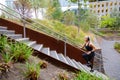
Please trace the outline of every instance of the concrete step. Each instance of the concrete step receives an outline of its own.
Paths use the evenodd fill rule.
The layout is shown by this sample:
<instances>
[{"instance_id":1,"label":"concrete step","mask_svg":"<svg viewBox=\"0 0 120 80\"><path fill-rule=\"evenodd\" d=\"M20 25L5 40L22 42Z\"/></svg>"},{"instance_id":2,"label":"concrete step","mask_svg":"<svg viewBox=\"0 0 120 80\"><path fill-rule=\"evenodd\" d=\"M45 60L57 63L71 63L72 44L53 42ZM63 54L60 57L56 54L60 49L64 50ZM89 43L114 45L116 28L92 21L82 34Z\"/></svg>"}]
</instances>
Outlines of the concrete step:
<instances>
[{"instance_id":1,"label":"concrete step","mask_svg":"<svg viewBox=\"0 0 120 80\"><path fill-rule=\"evenodd\" d=\"M0 34L15 34L15 31L13 30L1 30L0 28Z\"/></svg>"},{"instance_id":2,"label":"concrete step","mask_svg":"<svg viewBox=\"0 0 120 80\"><path fill-rule=\"evenodd\" d=\"M42 49L43 45L44 44L37 44L33 46L34 49L40 51Z\"/></svg>"},{"instance_id":3,"label":"concrete step","mask_svg":"<svg viewBox=\"0 0 120 80\"><path fill-rule=\"evenodd\" d=\"M102 78L104 80L109 80L107 76L104 74L95 70L93 73L93 75L97 75L95 76Z\"/></svg>"},{"instance_id":4,"label":"concrete step","mask_svg":"<svg viewBox=\"0 0 120 80\"><path fill-rule=\"evenodd\" d=\"M43 52L45 54L50 55L50 49L48 48L42 48L41 52Z\"/></svg>"},{"instance_id":5,"label":"concrete step","mask_svg":"<svg viewBox=\"0 0 120 80\"><path fill-rule=\"evenodd\" d=\"M16 41L21 42L25 42L29 41L29 38L18 38L20 39L15 39Z\"/></svg>"},{"instance_id":6,"label":"concrete step","mask_svg":"<svg viewBox=\"0 0 120 80\"><path fill-rule=\"evenodd\" d=\"M0 30L7 30L7 27L0 26Z\"/></svg>"},{"instance_id":7,"label":"concrete step","mask_svg":"<svg viewBox=\"0 0 120 80\"><path fill-rule=\"evenodd\" d=\"M66 59L69 64L70 65L76 68L78 68L74 63L69 57L66 57Z\"/></svg>"},{"instance_id":8,"label":"concrete step","mask_svg":"<svg viewBox=\"0 0 120 80\"><path fill-rule=\"evenodd\" d=\"M85 72L90 72L91 69L85 65L84 65L79 62L77 63L82 66L84 68Z\"/></svg>"},{"instance_id":9,"label":"concrete step","mask_svg":"<svg viewBox=\"0 0 120 80\"><path fill-rule=\"evenodd\" d=\"M7 37L9 37L13 39L17 39L22 38L22 34L6 34Z\"/></svg>"},{"instance_id":10,"label":"concrete step","mask_svg":"<svg viewBox=\"0 0 120 80\"><path fill-rule=\"evenodd\" d=\"M57 59L60 60L56 51L50 51L50 56L52 56L52 57Z\"/></svg>"},{"instance_id":11,"label":"concrete step","mask_svg":"<svg viewBox=\"0 0 120 80\"><path fill-rule=\"evenodd\" d=\"M84 68L83 69L83 65L78 63L78 62L73 59L72 60L78 68L79 69L86 72Z\"/></svg>"},{"instance_id":12,"label":"concrete step","mask_svg":"<svg viewBox=\"0 0 120 80\"><path fill-rule=\"evenodd\" d=\"M91 69L85 65L83 65L79 62L78 62L80 66L81 64L84 69L84 71L90 74L103 79L104 80L109 80L107 76L104 74L98 71L94 70L94 72L90 72Z\"/></svg>"},{"instance_id":13,"label":"concrete step","mask_svg":"<svg viewBox=\"0 0 120 80\"><path fill-rule=\"evenodd\" d=\"M64 54L58 54L58 56L60 60L61 61L67 64L69 64L66 59L63 55Z\"/></svg>"},{"instance_id":14,"label":"concrete step","mask_svg":"<svg viewBox=\"0 0 120 80\"><path fill-rule=\"evenodd\" d=\"M36 41L29 41L25 42L22 43L26 43L25 44L31 47L35 45L36 43Z\"/></svg>"}]
</instances>

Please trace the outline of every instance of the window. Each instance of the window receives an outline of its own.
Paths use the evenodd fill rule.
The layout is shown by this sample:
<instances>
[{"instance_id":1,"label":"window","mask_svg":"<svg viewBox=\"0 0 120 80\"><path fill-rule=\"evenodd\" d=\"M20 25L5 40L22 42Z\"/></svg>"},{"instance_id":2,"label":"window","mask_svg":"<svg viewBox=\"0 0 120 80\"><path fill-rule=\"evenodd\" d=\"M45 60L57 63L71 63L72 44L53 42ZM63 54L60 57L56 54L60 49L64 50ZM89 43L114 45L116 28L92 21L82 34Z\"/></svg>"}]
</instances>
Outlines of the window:
<instances>
[{"instance_id":1,"label":"window","mask_svg":"<svg viewBox=\"0 0 120 80\"><path fill-rule=\"evenodd\" d=\"M111 2L110 5L111 7L113 4L113 2Z\"/></svg>"},{"instance_id":2,"label":"window","mask_svg":"<svg viewBox=\"0 0 120 80\"><path fill-rule=\"evenodd\" d=\"M98 7L100 7L100 4L98 4Z\"/></svg>"},{"instance_id":3,"label":"window","mask_svg":"<svg viewBox=\"0 0 120 80\"><path fill-rule=\"evenodd\" d=\"M102 4L102 7L104 7L104 4Z\"/></svg>"},{"instance_id":4,"label":"window","mask_svg":"<svg viewBox=\"0 0 120 80\"><path fill-rule=\"evenodd\" d=\"M117 5L117 2L115 2L114 5Z\"/></svg>"},{"instance_id":5,"label":"window","mask_svg":"<svg viewBox=\"0 0 120 80\"><path fill-rule=\"evenodd\" d=\"M98 13L100 13L100 10L98 10Z\"/></svg>"},{"instance_id":6,"label":"window","mask_svg":"<svg viewBox=\"0 0 120 80\"><path fill-rule=\"evenodd\" d=\"M90 12L93 12L93 10L90 10Z\"/></svg>"},{"instance_id":7,"label":"window","mask_svg":"<svg viewBox=\"0 0 120 80\"><path fill-rule=\"evenodd\" d=\"M106 6L108 6L108 2L107 1Z\"/></svg>"},{"instance_id":8,"label":"window","mask_svg":"<svg viewBox=\"0 0 120 80\"><path fill-rule=\"evenodd\" d=\"M92 4L88 5L91 7L89 8L92 8Z\"/></svg>"},{"instance_id":9,"label":"window","mask_svg":"<svg viewBox=\"0 0 120 80\"><path fill-rule=\"evenodd\" d=\"M96 8L96 5L94 5L94 8Z\"/></svg>"},{"instance_id":10,"label":"window","mask_svg":"<svg viewBox=\"0 0 120 80\"><path fill-rule=\"evenodd\" d=\"M105 10L102 10L102 14L104 11Z\"/></svg>"},{"instance_id":11,"label":"window","mask_svg":"<svg viewBox=\"0 0 120 80\"><path fill-rule=\"evenodd\" d=\"M108 9L106 9L106 12L108 12Z\"/></svg>"}]
</instances>

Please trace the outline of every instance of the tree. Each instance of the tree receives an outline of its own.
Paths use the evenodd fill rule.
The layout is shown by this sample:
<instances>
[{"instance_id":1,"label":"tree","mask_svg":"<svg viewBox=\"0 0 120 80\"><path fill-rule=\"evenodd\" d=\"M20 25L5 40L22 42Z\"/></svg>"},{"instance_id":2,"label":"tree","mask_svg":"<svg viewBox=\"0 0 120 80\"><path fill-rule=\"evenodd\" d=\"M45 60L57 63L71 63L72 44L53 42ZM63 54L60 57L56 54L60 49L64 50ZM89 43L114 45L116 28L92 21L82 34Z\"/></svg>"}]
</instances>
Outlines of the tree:
<instances>
[{"instance_id":1,"label":"tree","mask_svg":"<svg viewBox=\"0 0 120 80\"><path fill-rule=\"evenodd\" d=\"M49 1L45 0L29 0L29 1L31 5L32 9L34 9L35 14L36 18L38 18L38 14L40 7L42 9L46 7L47 7ZM42 13L43 13L43 12L42 11Z\"/></svg>"},{"instance_id":2,"label":"tree","mask_svg":"<svg viewBox=\"0 0 120 80\"><path fill-rule=\"evenodd\" d=\"M74 3L77 3L78 5L78 20L80 20L80 16L81 8L82 3L81 5L80 0L67 0ZM85 4L88 0L83 0ZM86 6L88 5L83 5Z\"/></svg>"},{"instance_id":3,"label":"tree","mask_svg":"<svg viewBox=\"0 0 120 80\"><path fill-rule=\"evenodd\" d=\"M74 12L69 10L67 11L65 11L63 15L63 23L69 25L73 25L74 24L75 16Z\"/></svg>"},{"instance_id":4,"label":"tree","mask_svg":"<svg viewBox=\"0 0 120 80\"><path fill-rule=\"evenodd\" d=\"M20 15L22 19L23 18L24 20L25 16L27 17L31 17L31 6L29 0L16 0L18 1L14 1L15 7L15 11L16 9L18 13L19 12L21 14L23 15Z\"/></svg>"},{"instance_id":5,"label":"tree","mask_svg":"<svg viewBox=\"0 0 120 80\"><path fill-rule=\"evenodd\" d=\"M80 28L80 22L85 12L85 10L81 8L82 3L81 5L80 0L67 0L73 3L77 3L78 7L78 13L77 13L75 22L78 28L78 33L80 30L79 31ZM82 0L86 3L88 0ZM86 6L88 5L83 5Z\"/></svg>"},{"instance_id":6,"label":"tree","mask_svg":"<svg viewBox=\"0 0 120 80\"><path fill-rule=\"evenodd\" d=\"M50 0L49 5L46 11L46 17L49 19L61 20L62 14L62 13L59 2L58 0Z\"/></svg>"},{"instance_id":7,"label":"tree","mask_svg":"<svg viewBox=\"0 0 120 80\"><path fill-rule=\"evenodd\" d=\"M111 18L115 18L116 20L113 27L116 31L117 30L120 28L120 12L116 9L118 8L114 8L110 15Z\"/></svg>"},{"instance_id":8,"label":"tree","mask_svg":"<svg viewBox=\"0 0 120 80\"><path fill-rule=\"evenodd\" d=\"M86 12L86 17L83 19L86 19L86 23L87 21L91 28L92 27L93 28L98 27L99 23L100 25L100 20L98 16L96 14L92 13L89 11Z\"/></svg>"},{"instance_id":9,"label":"tree","mask_svg":"<svg viewBox=\"0 0 120 80\"><path fill-rule=\"evenodd\" d=\"M16 0L18 1L14 1L15 6L17 11L20 13L21 19L21 23L22 21L24 28L23 29L24 33L23 31L24 35L24 39L26 36L26 29L25 24L26 26L26 21L24 20L28 20L28 17L31 17L31 6L29 0ZM21 14L22 14L22 15L21 16Z\"/></svg>"},{"instance_id":10,"label":"tree","mask_svg":"<svg viewBox=\"0 0 120 80\"><path fill-rule=\"evenodd\" d=\"M54 0L52 5L54 9L54 11L52 15L53 19L60 20L62 15L62 13L59 2L58 0Z\"/></svg>"}]
</instances>

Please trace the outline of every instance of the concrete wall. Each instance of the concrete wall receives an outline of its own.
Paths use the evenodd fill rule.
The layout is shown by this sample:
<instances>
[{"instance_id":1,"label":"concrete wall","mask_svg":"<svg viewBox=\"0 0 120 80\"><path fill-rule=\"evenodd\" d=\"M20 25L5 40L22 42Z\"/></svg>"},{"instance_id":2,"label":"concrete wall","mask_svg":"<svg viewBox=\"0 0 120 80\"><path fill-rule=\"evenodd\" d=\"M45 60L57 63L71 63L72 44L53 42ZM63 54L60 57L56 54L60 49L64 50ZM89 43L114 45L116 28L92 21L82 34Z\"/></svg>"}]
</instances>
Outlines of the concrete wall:
<instances>
[{"instance_id":1,"label":"concrete wall","mask_svg":"<svg viewBox=\"0 0 120 80\"><path fill-rule=\"evenodd\" d=\"M95 13L99 15L100 16L108 15L109 14L116 8L119 13L120 11L120 0L115 0L111 1L105 1L91 2L90 5L90 10Z\"/></svg>"}]
</instances>

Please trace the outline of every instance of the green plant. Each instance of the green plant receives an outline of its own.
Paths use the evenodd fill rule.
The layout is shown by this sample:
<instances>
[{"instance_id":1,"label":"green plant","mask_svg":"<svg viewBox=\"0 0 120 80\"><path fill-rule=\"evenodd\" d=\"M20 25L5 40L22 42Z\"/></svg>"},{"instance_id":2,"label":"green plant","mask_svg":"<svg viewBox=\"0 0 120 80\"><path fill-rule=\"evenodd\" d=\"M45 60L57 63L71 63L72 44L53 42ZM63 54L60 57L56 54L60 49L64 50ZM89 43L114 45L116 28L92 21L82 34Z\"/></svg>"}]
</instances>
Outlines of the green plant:
<instances>
[{"instance_id":1,"label":"green plant","mask_svg":"<svg viewBox=\"0 0 120 80\"><path fill-rule=\"evenodd\" d=\"M60 72L58 75L59 80L69 80L68 74L65 72Z\"/></svg>"},{"instance_id":2,"label":"green plant","mask_svg":"<svg viewBox=\"0 0 120 80\"><path fill-rule=\"evenodd\" d=\"M115 42L114 47L120 54L120 43L119 42Z\"/></svg>"},{"instance_id":3,"label":"green plant","mask_svg":"<svg viewBox=\"0 0 120 80\"><path fill-rule=\"evenodd\" d=\"M40 65L39 64L31 63L31 64L27 62L26 65L27 71L25 73L25 77L30 80L38 80L40 73Z\"/></svg>"},{"instance_id":4,"label":"green plant","mask_svg":"<svg viewBox=\"0 0 120 80\"><path fill-rule=\"evenodd\" d=\"M6 76L7 78L7 76L6 72L7 74L8 70L9 72L12 65L12 58L10 54L7 53L3 53L5 54L2 54L2 61L3 61L0 65L1 77L4 76Z\"/></svg>"},{"instance_id":5,"label":"green plant","mask_svg":"<svg viewBox=\"0 0 120 80\"><path fill-rule=\"evenodd\" d=\"M40 60L38 64L39 64L41 69L46 68L47 68L48 63L46 61Z\"/></svg>"},{"instance_id":6,"label":"green plant","mask_svg":"<svg viewBox=\"0 0 120 80\"><path fill-rule=\"evenodd\" d=\"M0 18L5 18L5 13L2 13L0 16Z\"/></svg>"},{"instance_id":7,"label":"green plant","mask_svg":"<svg viewBox=\"0 0 120 80\"><path fill-rule=\"evenodd\" d=\"M83 72L80 72L78 73L76 78L73 80L104 80L101 78L99 78L95 76L91 75L88 73L86 73L82 71Z\"/></svg>"},{"instance_id":8,"label":"green plant","mask_svg":"<svg viewBox=\"0 0 120 80\"><path fill-rule=\"evenodd\" d=\"M48 33L48 35L53 35L53 36L63 40L64 38L52 32L53 31L57 33L63 36L68 36L66 37L70 39L66 41L68 41L68 42L72 44L73 42L77 44L83 43L85 35L87 35L87 33L86 33L80 29L79 33L77 27L73 26L69 26L65 25L62 23L58 21L54 20L49 20L51 21L46 20L42 20L41 22L41 20L37 20L38 22L43 24L47 27L52 30L52 31L48 30L49 29L44 28L44 31ZM37 27L41 29L41 26L39 26Z\"/></svg>"},{"instance_id":9,"label":"green plant","mask_svg":"<svg viewBox=\"0 0 120 80\"><path fill-rule=\"evenodd\" d=\"M7 38L4 36L0 36L0 52L4 52L4 50L7 43L8 45Z\"/></svg>"},{"instance_id":10,"label":"green plant","mask_svg":"<svg viewBox=\"0 0 120 80\"><path fill-rule=\"evenodd\" d=\"M3 62L7 63L12 62L13 57L9 54L11 53L4 53L3 55L2 53Z\"/></svg>"},{"instance_id":11,"label":"green plant","mask_svg":"<svg viewBox=\"0 0 120 80\"><path fill-rule=\"evenodd\" d=\"M13 58L15 62L25 62L30 56L33 52L32 48L29 47L24 44L20 43L17 43L9 45L11 46L11 51Z\"/></svg>"},{"instance_id":12,"label":"green plant","mask_svg":"<svg viewBox=\"0 0 120 80\"><path fill-rule=\"evenodd\" d=\"M101 27L105 28L103 27L108 28L114 28L116 20L116 18L109 17L111 16L109 15L105 16L102 16L100 26L101 24Z\"/></svg>"}]
</instances>

